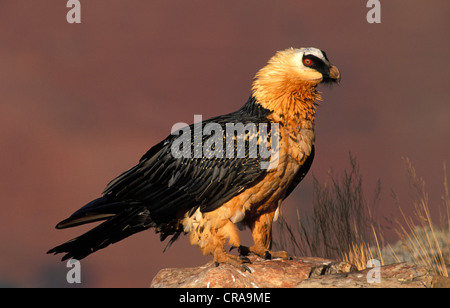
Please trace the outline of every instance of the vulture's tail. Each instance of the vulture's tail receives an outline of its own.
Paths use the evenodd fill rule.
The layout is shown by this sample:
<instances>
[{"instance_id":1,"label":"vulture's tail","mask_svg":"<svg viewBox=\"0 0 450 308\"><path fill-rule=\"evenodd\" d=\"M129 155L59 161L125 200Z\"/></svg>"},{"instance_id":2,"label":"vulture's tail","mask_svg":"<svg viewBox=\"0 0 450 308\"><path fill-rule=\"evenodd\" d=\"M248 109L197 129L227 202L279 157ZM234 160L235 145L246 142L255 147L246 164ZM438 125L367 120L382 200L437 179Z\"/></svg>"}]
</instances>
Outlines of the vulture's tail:
<instances>
[{"instance_id":1,"label":"vulture's tail","mask_svg":"<svg viewBox=\"0 0 450 308\"><path fill-rule=\"evenodd\" d=\"M59 223L55 228L60 229L67 228L101 220L106 220L106 221L82 235L53 248L47 252L56 254L61 253L66 253L62 259L63 261L70 258L81 260L90 254L111 244L119 241L133 234L156 226L150 217L150 211L145 207L131 202L115 201L109 200L106 195L89 203L73 214L67 219Z\"/></svg>"}]
</instances>

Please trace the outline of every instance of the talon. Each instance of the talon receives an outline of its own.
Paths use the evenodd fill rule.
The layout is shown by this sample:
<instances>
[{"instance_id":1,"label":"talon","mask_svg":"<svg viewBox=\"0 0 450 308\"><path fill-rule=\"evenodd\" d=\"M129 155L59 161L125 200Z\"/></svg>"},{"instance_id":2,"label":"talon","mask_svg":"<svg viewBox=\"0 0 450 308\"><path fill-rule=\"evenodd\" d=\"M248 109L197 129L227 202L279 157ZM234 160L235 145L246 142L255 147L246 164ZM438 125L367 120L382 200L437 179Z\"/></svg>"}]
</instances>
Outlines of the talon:
<instances>
[{"instance_id":1,"label":"talon","mask_svg":"<svg viewBox=\"0 0 450 308\"><path fill-rule=\"evenodd\" d=\"M248 257L241 255L240 254L239 259L244 263L252 263L250 259Z\"/></svg>"},{"instance_id":2,"label":"talon","mask_svg":"<svg viewBox=\"0 0 450 308\"><path fill-rule=\"evenodd\" d=\"M246 271L251 272L251 270L243 263L251 263L250 259L245 256L238 256L227 253L224 249L222 250L216 251L214 255L214 263L216 267L220 264L227 264L231 266L233 266L240 270L245 272Z\"/></svg>"},{"instance_id":3,"label":"talon","mask_svg":"<svg viewBox=\"0 0 450 308\"><path fill-rule=\"evenodd\" d=\"M246 271L250 273L252 273L252 272L249 267L244 264L243 263L242 268L244 269L244 273Z\"/></svg>"},{"instance_id":4,"label":"talon","mask_svg":"<svg viewBox=\"0 0 450 308\"><path fill-rule=\"evenodd\" d=\"M285 251L271 251L272 258L280 258L284 260L292 260L292 257L288 255L289 254Z\"/></svg>"},{"instance_id":5,"label":"talon","mask_svg":"<svg viewBox=\"0 0 450 308\"><path fill-rule=\"evenodd\" d=\"M290 257L287 252L283 251L275 251L267 250L267 248L259 246L251 246L253 247L247 248L251 254L252 253L253 253L266 260L280 258L284 260L288 260Z\"/></svg>"}]
</instances>

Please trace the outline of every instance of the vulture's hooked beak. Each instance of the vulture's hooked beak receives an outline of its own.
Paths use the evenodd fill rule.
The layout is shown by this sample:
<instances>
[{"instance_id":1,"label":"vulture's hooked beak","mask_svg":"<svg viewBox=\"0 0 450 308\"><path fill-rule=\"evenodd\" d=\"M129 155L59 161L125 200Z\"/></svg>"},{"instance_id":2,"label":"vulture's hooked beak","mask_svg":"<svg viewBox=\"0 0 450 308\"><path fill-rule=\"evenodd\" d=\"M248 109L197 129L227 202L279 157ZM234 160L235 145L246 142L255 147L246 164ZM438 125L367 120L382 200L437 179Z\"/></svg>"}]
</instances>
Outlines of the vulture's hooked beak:
<instances>
[{"instance_id":1,"label":"vulture's hooked beak","mask_svg":"<svg viewBox=\"0 0 450 308\"><path fill-rule=\"evenodd\" d=\"M329 70L329 78L333 80L335 82L339 83L341 79L341 77L340 73L338 69L335 65L332 65Z\"/></svg>"}]
</instances>

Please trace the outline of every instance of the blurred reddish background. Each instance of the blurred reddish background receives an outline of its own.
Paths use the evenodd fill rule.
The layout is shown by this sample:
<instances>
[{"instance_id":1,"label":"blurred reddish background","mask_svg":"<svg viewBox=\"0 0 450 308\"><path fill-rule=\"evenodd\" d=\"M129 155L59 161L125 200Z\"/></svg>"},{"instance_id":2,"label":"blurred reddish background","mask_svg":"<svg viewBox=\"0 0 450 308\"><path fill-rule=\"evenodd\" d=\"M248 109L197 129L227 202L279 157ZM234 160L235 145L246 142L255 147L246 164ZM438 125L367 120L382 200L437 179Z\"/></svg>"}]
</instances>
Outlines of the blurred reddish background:
<instances>
[{"instance_id":1,"label":"blurred reddish background","mask_svg":"<svg viewBox=\"0 0 450 308\"><path fill-rule=\"evenodd\" d=\"M203 114L203 119L233 111L241 106L248 97L253 76L277 50L293 47L317 47L324 50L342 73L342 85L331 88L322 87L324 101L320 106L317 121L316 158L309 175L283 206L285 214L311 207L312 173L320 180L325 180L330 167L338 174L349 166L348 153L352 153L359 162L367 199L371 198L377 179L381 180L382 190L379 214L388 217L398 214L390 190L395 190L406 209L409 201L407 179L401 157L408 156L425 181L433 204L439 204L442 191L443 172L442 163L450 157L450 86L449 1L382 1L381 24L367 24L365 1L221 1L157 1L81 0L82 24L67 24L66 19L66 1L5 0L0 2L0 199L0 286L36 287L69 286L66 281L67 267L57 257L44 254L48 249L88 229L82 228L60 231L54 229L55 224L92 199L98 197L108 181L135 164L145 151L170 133L171 126L177 122L193 123L193 114ZM82 286L101 287L147 287L158 270L168 267L196 266L209 261L183 237L163 254L164 245L151 231L138 234L82 260Z\"/></svg>"}]
</instances>

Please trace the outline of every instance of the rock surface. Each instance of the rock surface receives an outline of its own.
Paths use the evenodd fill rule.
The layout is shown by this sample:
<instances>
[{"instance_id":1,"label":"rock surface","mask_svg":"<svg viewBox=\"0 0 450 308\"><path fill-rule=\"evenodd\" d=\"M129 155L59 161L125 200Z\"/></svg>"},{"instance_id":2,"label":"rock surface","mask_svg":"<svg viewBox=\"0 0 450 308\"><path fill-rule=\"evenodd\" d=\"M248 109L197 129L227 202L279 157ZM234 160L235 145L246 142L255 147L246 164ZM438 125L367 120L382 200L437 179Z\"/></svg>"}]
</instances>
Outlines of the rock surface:
<instances>
[{"instance_id":1,"label":"rock surface","mask_svg":"<svg viewBox=\"0 0 450 308\"><path fill-rule=\"evenodd\" d=\"M252 263L247 265L252 272L244 272L230 265L222 264L216 267L212 261L200 267L188 268L170 268L161 270L154 278L150 287L155 288L278 288L291 288L295 287L304 288L316 287L323 288L343 288L347 287L380 288L419 288L430 287L442 285L443 281L449 278L434 279L426 268L416 266L411 263L403 263L387 265L379 268L380 272L380 282L368 283L367 275L374 277L370 269L359 271L351 264L318 258L295 258L291 260L267 260L254 256L250 256ZM434 282L439 281L439 285Z\"/></svg>"}]
</instances>

